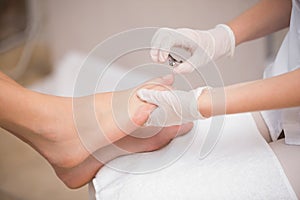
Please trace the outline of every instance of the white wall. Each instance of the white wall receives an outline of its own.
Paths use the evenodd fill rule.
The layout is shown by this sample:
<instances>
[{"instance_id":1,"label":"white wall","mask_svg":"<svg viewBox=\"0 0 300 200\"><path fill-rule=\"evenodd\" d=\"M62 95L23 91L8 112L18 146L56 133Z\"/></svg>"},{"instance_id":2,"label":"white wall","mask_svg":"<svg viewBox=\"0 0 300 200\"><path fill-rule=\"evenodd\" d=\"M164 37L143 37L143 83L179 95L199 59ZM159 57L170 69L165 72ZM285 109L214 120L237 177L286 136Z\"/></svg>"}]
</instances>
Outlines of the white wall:
<instances>
[{"instance_id":1,"label":"white wall","mask_svg":"<svg viewBox=\"0 0 300 200\"><path fill-rule=\"evenodd\" d=\"M58 61L65 53L71 50L79 50L83 52L88 52L100 42L112 35L122 31L138 27L187 27L201 29L208 29L219 23L223 23L233 18L248 8L255 4L258 0L228 0L224 1L210 0L154 0L150 1L142 0L128 0L124 1L108 0L43 0L42 4L46 21L44 25L46 37L52 50L54 61ZM265 39L259 39L259 40L241 45L237 48L233 59L223 59L217 62L223 76L224 80L227 84L260 78L265 64ZM126 60L126 65L130 65L130 61Z\"/></svg>"}]
</instances>

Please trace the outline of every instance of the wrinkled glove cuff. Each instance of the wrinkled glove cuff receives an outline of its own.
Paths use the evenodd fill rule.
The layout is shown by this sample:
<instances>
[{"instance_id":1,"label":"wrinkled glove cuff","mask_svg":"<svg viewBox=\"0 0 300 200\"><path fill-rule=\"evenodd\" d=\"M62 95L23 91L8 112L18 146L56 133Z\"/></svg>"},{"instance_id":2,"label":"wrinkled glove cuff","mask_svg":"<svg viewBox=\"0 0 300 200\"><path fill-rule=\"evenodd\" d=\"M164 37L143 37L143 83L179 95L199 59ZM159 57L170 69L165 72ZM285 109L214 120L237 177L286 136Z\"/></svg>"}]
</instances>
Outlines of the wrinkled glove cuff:
<instances>
[{"instance_id":1,"label":"wrinkled glove cuff","mask_svg":"<svg viewBox=\"0 0 300 200\"><path fill-rule=\"evenodd\" d=\"M195 97L196 103L197 104L192 104L190 105L194 108L191 108L192 115L196 118L199 119L206 119L206 117L202 116L200 112L199 113L198 104L198 99L201 94L202 94L203 90L208 90L213 89L209 86L204 86L206 87L199 87L191 91L192 92L193 92Z\"/></svg>"},{"instance_id":2,"label":"wrinkled glove cuff","mask_svg":"<svg viewBox=\"0 0 300 200\"><path fill-rule=\"evenodd\" d=\"M230 41L230 47L229 56L232 57L233 57L235 49L235 36L232 30L228 25L224 24L219 24L215 27L221 27L225 29L228 33L228 34Z\"/></svg>"}]
</instances>

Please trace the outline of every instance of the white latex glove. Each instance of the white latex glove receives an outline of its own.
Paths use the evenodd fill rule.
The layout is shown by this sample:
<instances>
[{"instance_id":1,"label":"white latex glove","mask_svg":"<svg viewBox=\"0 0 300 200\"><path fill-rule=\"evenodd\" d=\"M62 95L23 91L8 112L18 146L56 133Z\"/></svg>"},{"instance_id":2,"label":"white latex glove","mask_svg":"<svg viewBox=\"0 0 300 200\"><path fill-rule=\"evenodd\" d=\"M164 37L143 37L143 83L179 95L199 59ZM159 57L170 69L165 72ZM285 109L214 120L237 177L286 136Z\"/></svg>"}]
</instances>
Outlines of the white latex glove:
<instances>
[{"instance_id":1,"label":"white latex glove","mask_svg":"<svg viewBox=\"0 0 300 200\"><path fill-rule=\"evenodd\" d=\"M153 61L162 63L166 61L168 57L169 52L172 47L177 47L182 48L190 52L192 55L188 60L177 66L174 70L177 73L187 73L192 72L195 68L208 63L209 61L218 59L223 56L233 56L235 47L235 37L233 32L230 27L224 24L219 24L213 29L206 31L195 30L186 28L175 29L165 28L160 28L154 35L152 39L151 46L151 50L150 54Z\"/></svg>"},{"instance_id":2,"label":"white latex glove","mask_svg":"<svg viewBox=\"0 0 300 200\"><path fill-rule=\"evenodd\" d=\"M199 113L198 108L198 98L204 89L206 89L209 87L201 87L194 90L188 91L173 90L167 91L163 91L143 89L139 90L137 94L141 99L149 103L154 104L158 106L150 115L144 126L155 126L164 127L168 126L179 125L199 119L204 119L204 117Z\"/></svg>"}]
</instances>

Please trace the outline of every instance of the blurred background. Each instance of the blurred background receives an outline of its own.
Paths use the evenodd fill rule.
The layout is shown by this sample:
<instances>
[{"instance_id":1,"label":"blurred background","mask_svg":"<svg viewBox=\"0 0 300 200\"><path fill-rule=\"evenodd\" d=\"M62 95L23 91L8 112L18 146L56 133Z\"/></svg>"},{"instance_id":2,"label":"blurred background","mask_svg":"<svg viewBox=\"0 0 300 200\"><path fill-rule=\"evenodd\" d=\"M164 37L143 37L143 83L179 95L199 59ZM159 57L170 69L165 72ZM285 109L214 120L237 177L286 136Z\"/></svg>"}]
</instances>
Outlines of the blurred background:
<instances>
[{"instance_id":1,"label":"blurred background","mask_svg":"<svg viewBox=\"0 0 300 200\"><path fill-rule=\"evenodd\" d=\"M59 64L64 57L71 52L78 52L82 55L86 55L99 43L114 34L130 29L141 27L170 27L174 28L185 27L197 29L207 29L212 28L219 23L225 23L255 4L258 0L229 0L225 1L191 0L182 1L178 0L129 0L125 1L101 0L0 0L0 69L26 87L39 82L57 71L60 66ZM59 181L49 164L31 148L3 130L0 130L0 200L13 199L24 200L45 199L88 199L87 186L77 190L69 190ZM286 30L283 30L267 37L240 45L236 50L234 58L224 58L217 62L225 84L229 84L261 78L264 69L276 55ZM136 61L130 59L124 59L121 64L127 67Z\"/></svg>"}]
</instances>

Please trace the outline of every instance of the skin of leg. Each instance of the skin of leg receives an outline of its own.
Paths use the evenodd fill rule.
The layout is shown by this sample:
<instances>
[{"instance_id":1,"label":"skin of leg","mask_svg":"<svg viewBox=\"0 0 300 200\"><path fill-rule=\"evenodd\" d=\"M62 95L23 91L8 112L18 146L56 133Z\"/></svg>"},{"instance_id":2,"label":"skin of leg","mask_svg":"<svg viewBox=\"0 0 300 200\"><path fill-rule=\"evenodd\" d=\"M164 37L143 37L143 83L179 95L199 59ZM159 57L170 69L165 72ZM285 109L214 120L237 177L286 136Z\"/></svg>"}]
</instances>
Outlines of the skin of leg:
<instances>
[{"instance_id":1,"label":"skin of leg","mask_svg":"<svg viewBox=\"0 0 300 200\"><path fill-rule=\"evenodd\" d=\"M0 101L2 106L0 108L0 126L13 134L31 146L41 154L53 167L56 171L59 177L65 182L68 187L74 188L78 187L87 182L91 176L81 174L77 180L73 182L71 178L66 174L72 174L71 172L81 168L89 168L89 163L92 169L90 173L94 173L102 166L96 163L89 157L91 152L86 149L79 136L73 118L73 114L72 99L41 94L25 89L9 78L1 73L0 84ZM96 106L97 120L107 125L103 127L103 133L107 134L110 141L106 140L100 140L105 142L99 143L95 150L102 148L127 136L127 133L123 133L114 122L110 112L111 108L107 105L111 104L112 93L96 94ZM131 90L118 92L129 94L129 103L122 105L129 108L129 118L125 120L131 121L136 125L141 125L147 120L147 116L156 106L148 104L139 100L135 92L137 88ZM149 83L149 82L139 87L162 89L164 88L156 85L171 85L174 80L168 79L158 79ZM144 145L138 148L132 151L134 152L158 149L158 147ZM153 144L152 140L156 140L157 137L147 139L150 144ZM164 144L170 141L169 137ZM115 157L121 155L116 153ZM86 130L91 132L94 130ZM157 141L153 143L159 144Z\"/></svg>"},{"instance_id":2,"label":"skin of leg","mask_svg":"<svg viewBox=\"0 0 300 200\"><path fill-rule=\"evenodd\" d=\"M101 126L101 133L93 126L85 125L90 121L82 119L84 126L84 133L79 134L77 124L74 124L73 116L72 99L68 98L64 98L52 97L51 103L47 109L48 112L45 115L50 118L37 134L30 134L29 140L34 148L42 154L48 161L54 165L65 168L70 168L75 166L84 161L91 153L128 135L128 132L124 133L116 123L112 111L112 107L111 103L113 94L120 93L125 93L129 99L125 100L129 102L129 104L121 102L124 105L119 105L118 109L122 109L122 106L129 109L129 116L124 117L123 120L124 124L135 124L134 129L128 130L132 132L143 125L151 111L155 108L155 106L141 101L135 93L140 87L163 89L163 86L156 84L169 84L173 82L173 80L168 80L156 79L136 88L125 91L110 93L96 94L96 102L95 111L99 125ZM49 101L50 96L46 96L44 101ZM83 103L83 111L85 107L85 103ZM64 112L64 116L60 114ZM87 148L88 142L90 146ZM83 139L85 142L83 145Z\"/></svg>"},{"instance_id":3,"label":"skin of leg","mask_svg":"<svg viewBox=\"0 0 300 200\"><path fill-rule=\"evenodd\" d=\"M298 174L299 174L300 162L300 146L298 145L289 145L285 144L284 139L279 140L274 142L271 142L270 145L272 149L276 155L282 166L286 175L288 178L298 198L300 198L300 180Z\"/></svg>"},{"instance_id":4,"label":"skin of leg","mask_svg":"<svg viewBox=\"0 0 300 200\"><path fill-rule=\"evenodd\" d=\"M255 112L257 113L252 113L252 115L260 132L264 138L269 144L282 166L286 175L298 198L300 197L300 181L297 175L298 174L298 170L300 167L300 156L299 158L300 151L300 146L298 145L286 145L284 139L282 139L272 142L268 129L268 128L259 112Z\"/></svg>"}]
</instances>

